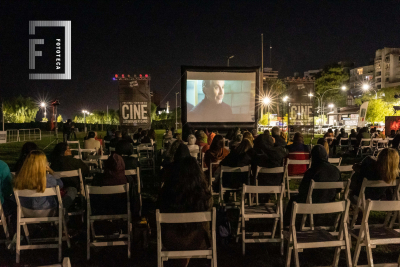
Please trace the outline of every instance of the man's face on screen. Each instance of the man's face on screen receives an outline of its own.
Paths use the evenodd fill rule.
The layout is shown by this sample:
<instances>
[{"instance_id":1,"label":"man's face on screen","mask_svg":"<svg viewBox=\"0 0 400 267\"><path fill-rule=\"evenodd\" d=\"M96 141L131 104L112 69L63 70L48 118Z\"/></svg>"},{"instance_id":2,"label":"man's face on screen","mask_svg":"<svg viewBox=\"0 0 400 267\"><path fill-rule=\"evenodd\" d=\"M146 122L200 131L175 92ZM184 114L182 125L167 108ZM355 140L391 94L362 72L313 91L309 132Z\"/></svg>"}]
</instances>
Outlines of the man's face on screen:
<instances>
[{"instance_id":1,"label":"man's face on screen","mask_svg":"<svg viewBox=\"0 0 400 267\"><path fill-rule=\"evenodd\" d=\"M210 88L206 88L206 93L205 91L206 97L210 100L214 100L217 104L221 104L224 96L224 85L225 81L221 80L215 80L210 82Z\"/></svg>"}]
</instances>

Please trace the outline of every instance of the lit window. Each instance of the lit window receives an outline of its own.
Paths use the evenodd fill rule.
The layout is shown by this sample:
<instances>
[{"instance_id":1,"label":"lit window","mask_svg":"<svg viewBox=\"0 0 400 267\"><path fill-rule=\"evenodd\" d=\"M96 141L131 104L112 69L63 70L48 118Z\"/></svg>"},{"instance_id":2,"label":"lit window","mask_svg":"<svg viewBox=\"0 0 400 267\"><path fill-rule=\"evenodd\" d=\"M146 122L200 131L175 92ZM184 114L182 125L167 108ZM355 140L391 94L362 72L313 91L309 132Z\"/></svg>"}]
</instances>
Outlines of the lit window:
<instances>
[{"instance_id":1,"label":"lit window","mask_svg":"<svg viewBox=\"0 0 400 267\"><path fill-rule=\"evenodd\" d=\"M357 71L358 75L362 75L363 73L363 68L361 68L357 69Z\"/></svg>"}]
</instances>

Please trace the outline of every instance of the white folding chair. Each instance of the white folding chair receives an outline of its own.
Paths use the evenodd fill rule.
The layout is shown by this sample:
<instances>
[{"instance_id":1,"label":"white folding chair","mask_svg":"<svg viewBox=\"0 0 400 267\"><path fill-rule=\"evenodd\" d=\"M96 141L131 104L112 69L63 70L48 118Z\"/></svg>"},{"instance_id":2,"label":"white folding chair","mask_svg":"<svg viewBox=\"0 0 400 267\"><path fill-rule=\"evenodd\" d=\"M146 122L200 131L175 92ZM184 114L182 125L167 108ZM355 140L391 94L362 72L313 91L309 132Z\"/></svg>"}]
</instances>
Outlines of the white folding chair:
<instances>
[{"instance_id":1,"label":"white folding chair","mask_svg":"<svg viewBox=\"0 0 400 267\"><path fill-rule=\"evenodd\" d=\"M78 155L79 159L83 159L81 157L81 153L80 142L78 141L67 141L68 146L70 146L70 150L72 151L76 151L78 152L77 157ZM71 145L75 145L73 146L75 147L76 144L77 146L77 148L75 148L71 148Z\"/></svg>"},{"instance_id":2,"label":"white folding chair","mask_svg":"<svg viewBox=\"0 0 400 267\"><path fill-rule=\"evenodd\" d=\"M109 157L109 155L88 155L87 158L90 161L96 161L97 163L98 168L101 169L103 168L103 161L107 160Z\"/></svg>"},{"instance_id":3,"label":"white folding chair","mask_svg":"<svg viewBox=\"0 0 400 267\"><path fill-rule=\"evenodd\" d=\"M339 143L337 146L341 151L344 148L349 148L351 146L349 142L350 142L349 138L340 138Z\"/></svg>"},{"instance_id":4,"label":"white folding chair","mask_svg":"<svg viewBox=\"0 0 400 267\"><path fill-rule=\"evenodd\" d=\"M160 213L159 209L156 210L157 234L157 255L158 267L162 267L164 261L171 259L205 258L210 259L212 267L217 267L216 236L216 209L215 207L210 211L203 212L183 213ZM168 251L163 248L161 230L161 224L193 223L200 223L202 222L211 222L212 236L212 245L210 249L204 250L192 250L172 251Z\"/></svg>"},{"instance_id":5,"label":"white folding chair","mask_svg":"<svg viewBox=\"0 0 400 267\"><path fill-rule=\"evenodd\" d=\"M356 156L357 158L359 151L361 155L362 158L363 154L363 149L369 149L372 153L372 140L370 139L366 139L362 138L360 143L358 149ZM364 142L368 142L368 144L363 144Z\"/></svg>"},{"instance_id":6,"label":"white folding chair","mask_svg":"<svg viewBox=\"0 0 400 267\"><path fill-rule=\"evenodd\" d=\"M257 169L255 177L255 185L258 186L258 177L260 173L263 174L282 174L282 180L284 183L285 171L286 169L283 167L268 168L264 167L257 166ZM256 200L257 206L259 203L258 194L256 194ZM276 195L275 195L276 197L278 196Z\"/></svg>"},{"instance_id":7,"label":"white folding chair","mask_svg":"<svg viewBox=\"0 0 400 267\"><path fill-rule=\"evenodd\" d=\"M213 167L213 166L218 165L219 165L221 161L218 161L210 164L209 173L209 184L210 190L212 195L219 195L219 193L215 193L213 190L212 184L215 180L215 176L213 176L213 171L212 173Z\"/></svg>"},{"instance_id":8,"label":"white folding chair","mask_svg":"<svg viewBox=\"0 0 400 267\"><path fill-rule=\"evenodd\" d=\"M3 208L0 200L0 226L3 226L3 228L5 235L6 239L4 240L0 240L0 243L4 241L4 242L8 240L10 239L8 238L10 238L8 229L6 219Z\"/></svg>"},{"instance_id":9,"label":"white folding chair","mask_svg":"<svg viewBox=\"0 0 400 267\"><path fill-rule=\"evenodd\" d=\"M242 211L240 205L241 207L241 202L237 202L236 193L241 191L243 187L236 188L232 188L224 187L223 184L223 174L226 173L248 173L247 178L247 183L250 184L250 177L251 167L250 165L241 167L233 167L223 166L221 165L220 181L219 186L220 186L219 201L219 205L232 208L238 208L239 210L238 224L236 236L236 242L238 242L240 236L241 222ZM225 202L224 200L223 202L223 196L225 192L226 192L229 191L233 192L234 200L233 202L229 201ZM210 168L211 170L211 165Z\"/></svg>"},{"instance_id":10,"label":"white folding chair","mask_svg":"<svg viewBox=\"0 0 400 267\"><path fill-rule=\"evenodd\" d=\"M400 256L396 263L390 263L374 264L372 252L372 248L376 248L377 245L400 244L400 235L399 230L392 229L386 226L381 226L381 227L369 224L368 221L371 211L381 212L396 213L396 214L400 212L400 201L372 201L369 199L366 203L366 207L363 216L361 227L360 229L355 229L352 231L357 237L357 241L354 254L353 261L353 266L386 266L384 267L393 266L399 266L400 262ZM358 261L362 245L366 247L367 258L368 260L368 265L358 265ZM391 219L395 220L395 216Z\"/></svg>"},{"instance_id":11,"label":"white folding chair","mask_svg":"<svg viewBox=\"0 0 400 267\"><path fill-rule=\"evenodd\" d=\"M113 186L92 186L86 185L87 207L87 260L91 259L90 258L90 248L100 246L111 246L128 245L128 258L132 257L131 256L131 216L130 207L129 188L129 184ZM120 194L123 193L127 193L127 214L105 215L92 215L90 200L90 195L101 195ZM101 220L117 220L122 219L127 220L127 234L121 234L118 236L112 236L111 239L118 239L118 241L113 241L107 240L109 236L101 236L95 235L93 227L93 222ZM90 240L90 233L92 233L93 241Z\"/></svg>"},{"instance_id":12,"label":"white folding chair","mask_svg":"<svg viewBox=\"0 0 400 267\"><path fill-rule=\"evenodd\" d=\"M307 164L309 167L311 163L311 160L299 160L287 159L286 166L285 176L286 184L286 190L288 194L288 198L290 201L290 193L298 193L298 190L290 190L290 181L293 180L302 180L304 175L305 174L297 175L290 175L289 177L288 170L289 165L303 165Z\"/></svg>"},{"instance_id":13,"label":"white folding chair","mask_svg":"<svg viewBox=\"0 0 400 267\"><path fill-rule=\"evenodd\" d=\"M37 266L40 267L71 267L70 257L69 259L69 257L65 257L62 262L61 264L57 264L42 266Z\"/></svg>"},{"instance_id":14,"label":"white folding chair","mask_svg":"<svg viewBox=\"0 0 400 267\"><path fill-rule=\"evenodd\" d=\"M284 182L279 186L251 186L243 184L242 191L241 207L242 209L242 252L245 256L245 244L249 243L276 242L281 244L281 253L283 256L284 250L283 225L283 205L282 200L284 192ZM245 227L245 221L249 221L251 219L273 219L275 220L272 232L246 232ZM264 203L260 206L257 200L257 205L253 205L250 200L248 205L245 205L246 194L249 194L249 199L251 199L251 194L261 194L279 194L278 202L276 204L270 203ZM278 221L280 222L279 237L275 237Z\"/></svg>"},{"instance_id":15,"label":"white folding chair","mask_svg":"<svg viewBox=\"0 0 400 267\"><path fill-rule=\"evenodd\" d=\"M375 145L374 147L373 154L373 155L377 154L384 149L389 147L389 140L385 139L386 140L378 140Z\"/></svg>"},{"instance_id":16,"label":"white folding chair","mask_svg":"<svg viewBox=\"0 0 400 267\"><path fill-rule=\"evenodd\" d=\"M400 178L395 181L389 184L382 180L369 180L365 178L364 178L357 201L356 205L352 204L352 206L354 210L353 217L350 225L351 229L356 229L360 228L361 225L356 225L356 223L358 216L359 211L364 211L366 207L365 189L369 188L377 188L390 187L394 188L394 192L392 200L400 200L399 190L400 186ZM386 226L393 227L393 225L389 225L390 216L388 215L387 214L384 225ZM353 237L357 238L358 237L353 235ZM396 214L392 215L396 217Z\"/></svg>"},{"instance_id":17,"label":"white folding chair","mask_svg":"<svg viewBox=\"0 0 400 267\"><path fill-rule=\"evenodd\" d=\"M352 165L348 165L342 166L344 165L340 166L341 165L337 166L336 166L341 173L344 172L355 172L353 171L353 167Z\"/></svg>"},{"instance_id":18,"label":"white folding chair","mask_svg":"<svg viewBox=\"0 0 400 267\"><path fill-rule=\"evenodd\" d=\"M141 216L142 208L142 200L141 189L141 185L140 170L138 166L135 171L135 169L129 170L125 170L125 174L126 176L129 175L136 176L137 181L137 188L139 196L139 201L140 205L139 216Z\"/></svg>"},{"instance_id":19,"label":"white folding chair","mask_svg":"<svg viewBox=\"0 0 400 267\"><path fill-rule=\"evenodd\" d=\"M316 182L312 179L310 184L306 202L308 204L312 204L312 196L313 190L325 190L340 189L340 193L343 192L343 195L339 197L339 200L342 201L346 200L349 194L350 180L346 181L330 182ZM303 214L301 228L302 231L308 229L314 230L314 219L313 214L307 214ZM338 224L339 224L340 214L338 214L335 221L334 228L335 229L337 228ZM310 219L310 227L305 227L305 223L307 219L308 215L309 215Z\"/></svg>"},{"instance_id":20,"label":"white folding chair","mask_svg":"<svg viewBox=\"0 0 400 267\"><path fill-rule=\"evenodd\" d=\"M115 147L111 147L110 145L109 150L110 154L111 152L115 152Z\"/></svg>"},{"instance_id":21,"label":"white folding chair","mask_svg":"<svg viewBox=\"0 0 400 267\"><path fill-rule=\"evenodd\" d=\"M155 160L154 145L153 147L150 143L148 144L141 144L137 146L137 150L139 155L139 161L141 165L141 170L151 170L153 171L153 175L155 175Z\"/></svg>"},{"instance_id":22,"label":"white folding chair","mask_svg":"<svg viewBox=\"0 0 400 267\"><path fill-rule=\"evenodd\" d=\"M284 231L284 237L288 240L287 251L286 266L289 267L291 262L291 256L293 249L296 267L300 267L298 253L303 251L303 249L314 248L318 248L335 247L334 259L332 266L338 266L339 258L341 249L345 250L347 266L351 266L350 244L347 226L347 219L350 203L349 200L343 201L330 203L312 204L305 204L293 202L293 208L289 232ZM295 223L297 214L301 215L306 214L331 214L334 213L341 213L341 218L338 232L335 228L333 232L328 232L327 230L315 227L315 230L307 231L296 231Z\"/></svg>"},{"instance_id":23,"label":"white folding chair","mask_svg":"<svg viewBox=\"0 0 400 267\"><path fill-rule=\"evenodd\" d=\"M328 162L332 164L339 164L336 166L340 166L342 160L341 156L340 158L328 158Z\"/></svg>"},{"instance_id":24,"label":"white folding chair","mask_svg":"<svg viewBox=\"0 0 400 267\"><path fill-rule=\"evenodd\" d=\"M59 186L51 188L46 188L44 192L38 192L35 190L14 190L15 197L17 204L17 223L16 256L16 263L19 263L20 259L20 250L34 249L53 248L58 248L58 261L61 262L62 256L62 240L63 224L67 238L67 242L69 242L68 236L68 232L66 228L65 223L63 223L64 211ZM23 207L21 206L19 197L31 198L34 197L50 197L56 196L58 201L58 207L57 209L58 213L56 216L38 217L24 217ZM23 226L26 235L28 238L29 234L27 231L27 224L49 223L52 222L58 223L58 238L50 238L30 239L27 245L20 245L21 226ZM56 244L43 244L33 245L29 243L36 242L47 242L45 241L59 242Z\"/></svg>"}]
</instances>

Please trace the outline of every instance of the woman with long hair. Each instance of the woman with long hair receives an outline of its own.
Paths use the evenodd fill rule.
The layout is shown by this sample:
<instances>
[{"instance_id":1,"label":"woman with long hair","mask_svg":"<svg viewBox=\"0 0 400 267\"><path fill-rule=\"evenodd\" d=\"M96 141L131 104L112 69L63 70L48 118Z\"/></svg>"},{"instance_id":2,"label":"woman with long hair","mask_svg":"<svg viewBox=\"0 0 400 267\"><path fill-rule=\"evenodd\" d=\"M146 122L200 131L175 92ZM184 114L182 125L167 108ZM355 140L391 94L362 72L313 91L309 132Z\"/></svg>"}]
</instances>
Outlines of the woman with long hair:
<instances>
[{"instance_id":1,"label":"woman with long hair","mask_svg":"<svg viewBox=\"0 0 400 267\"><path fill-rule=\"evenodd\" d=\"M358 197L362 184L364 178L367 178L369 180L382 180L389 184L395 181L399 174L399 154L397 150L390 148L385 148L379 153L377 157L368 156L359 164L354 164L352 169L356 172L353 176L352 181L353 196ZM391 196L385 195L386 188L367 188L365 191L365 198L373 200L386 199L391 199Z\"/></svg>"},{"instance_id":2,"label":"woman with long hair","mask_svg":"<svg viewBox=\"0 0 400 267\"><path fill-rule=\"evenodd\" d=\"M253 138L253 135L249 132L247 131L243 133L243 139L248 139L253 147L254 136Z\"/></svg>"},{"instance_id":3,"label":"woman with long hair","mask_svg":"<svg viewBox=\"0 0 400 267\"><path fill-rule=\"evenodd\" d=\"M23 146L21 150L20 155L18 159L14 168L14 172L18 173L20 170L26 158L30 152L34 150L38 150L38 146L33 142L26 142Z\"/></svg>"},{"instance_id":4,"label":"woman with long hair","mask_svg":"<svg viewBox=\"0 0 400 267\"><path fill-rule=\"evenodd\" d=\"M327 141L323 138L319 138L317 142L317 144L322 145L325 149L328 155L329 158L329 145Z\"/></svg>"},{"instance_id":5,"label":"woman with long hair","mask_svg":"<svg viewBox=\"0 0 400 267\"><path fill-rule=\"evenodd\" d=\"M161 213L175 213L202 212L211 210L213 203L211 194L205 176L195 158L188 156L181 159L177 165L173 170L173 174L166 181L160 192L158 200ZM170 224L162 225L162 239L163 245L169 250L198 250L210 248L210 239L209 223L184 223L182 224ZM187 266L190 259L183 259L181 260L174 260L166 262L165 265L170 264L169 266Z\"/></svg>"},{"instance_id":6,"label":"woman with long hair","mask_svg":"<svg viewBox=\"0 0 400 267\"><path fill-rule=\"evenodd\" d=\"M222 136L220 135L216 135L213 140L210 146L210 147L205 154L204 158L205 166L209 168L211 163L215 163L222 160L229 154L228 150L224 148L224 141ZM217 167L216 165L214 172L217 168Z\"/></svg>"},{"instance_id":7,"label":"woman with long hair","mask_svg":"<svg viewBox=\"0 0 400 267\"><path fill-rule=\"evenodd\" d=\"M56 179L53 175L53 170L49 168L46 156L43 151L34 150L29 153L20 170L17 174L14 180L14 189L19 190L26 190L24 189L35 190L38 192L44 192L46 188L49 188L58 186L63 189L63 183L60 179ZM20 197L20 201L23 208L24 215L31 216L47 216L55 212L58 205L55 196L50 196L48 197L44 197L28 198ZM64 208L67 208L71 205L77 194L77 190L73 187L70 187L65 190L65 194L62 198Z\"/></svg>"}]
</instances>

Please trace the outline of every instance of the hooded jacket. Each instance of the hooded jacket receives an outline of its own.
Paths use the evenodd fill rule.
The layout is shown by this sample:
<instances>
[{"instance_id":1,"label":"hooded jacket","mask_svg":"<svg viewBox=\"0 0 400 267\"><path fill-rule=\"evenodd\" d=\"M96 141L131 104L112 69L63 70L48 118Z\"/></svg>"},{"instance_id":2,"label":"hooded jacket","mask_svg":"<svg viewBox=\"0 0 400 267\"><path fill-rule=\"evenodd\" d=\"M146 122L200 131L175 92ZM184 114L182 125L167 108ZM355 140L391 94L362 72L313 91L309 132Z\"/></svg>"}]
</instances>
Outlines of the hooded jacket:
<instances>
[{"instance_id":1,"label":"hooded jacket","mask_svg":"<svg viewBox=\"0 0 400 267\"><path fill-rule=\"evenodd\" d=\"M307 198L308 193L310 184L312 179L316 182L338 182L341 176L339 171L336 166L333 165L328 162L328 155L325 149L322 145L315 145L311 152L311 158L312 160L311 167L306 171L299 187L299 193L296 201L299 203L305 203ZM320 190L314 190L312 197L313 203L325 203L333 201L335 197L336 193L335 189L322 189Z\"/></svg>"}]
</instances>

